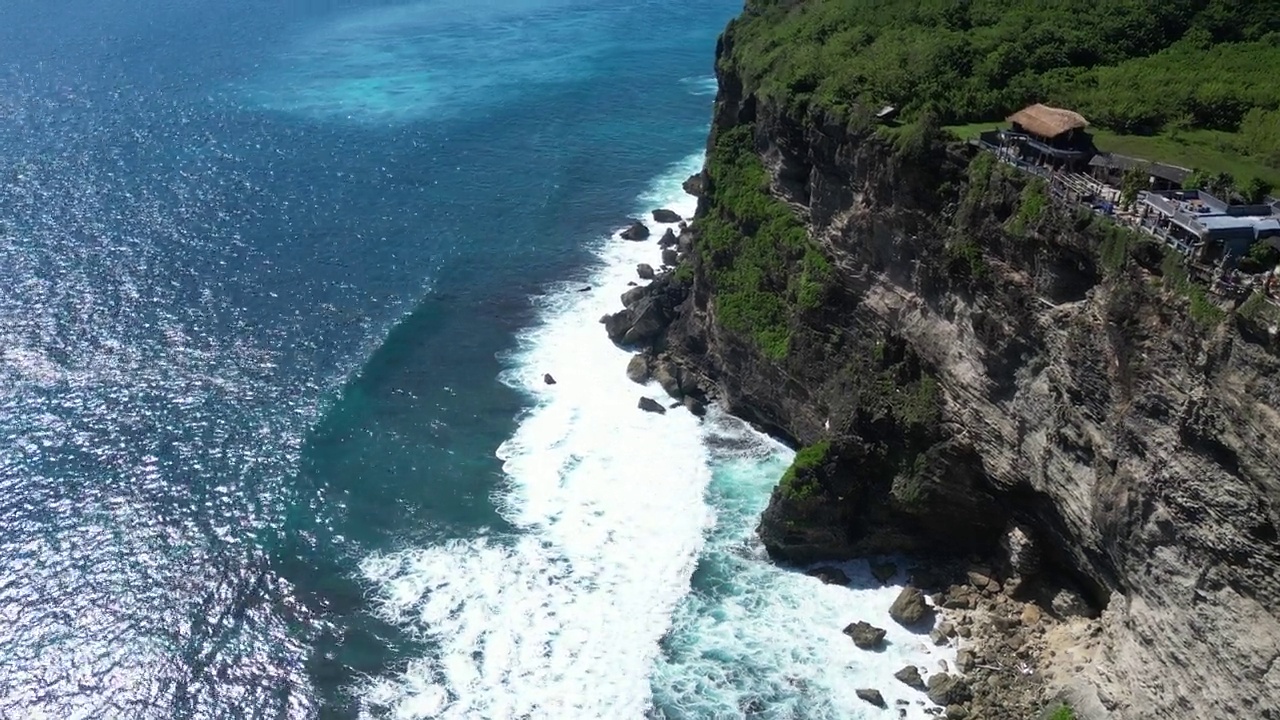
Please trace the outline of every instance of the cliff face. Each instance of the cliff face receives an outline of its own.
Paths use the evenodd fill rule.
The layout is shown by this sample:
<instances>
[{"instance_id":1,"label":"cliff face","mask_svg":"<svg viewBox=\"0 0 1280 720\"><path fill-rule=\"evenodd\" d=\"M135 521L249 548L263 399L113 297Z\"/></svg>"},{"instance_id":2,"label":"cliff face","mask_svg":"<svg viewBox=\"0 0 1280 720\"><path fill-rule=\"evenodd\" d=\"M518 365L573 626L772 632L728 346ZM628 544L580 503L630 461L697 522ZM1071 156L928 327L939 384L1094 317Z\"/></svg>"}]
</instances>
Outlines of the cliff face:
<instances>
[{"instance_id":1,"label":"cliff face","mask_svg":"<svg viewBox=\"0 0 1280 720\"><path fill-rule=\"evenodd\" d=\"M1046 679L1092 717L1280 718L1280 358L1273 343L1237 316L1196 306L1173 286L1159 250L1053 204L1033 181L912 127L893 133L756 97L734 70L732 26L718 49L720 86L690 264L673 302L683 301L652 347L678 363L733 411L814 450L775 490L759 532L776 558L797 561L901 551L939 555L998 556L1001 539L1012 524L1031 536L1044 558L1043 569L1025 568L1027 594L1074 586L1100 616L1088 655L1064 653L1048 663ZM749 137L775 199L785 202L828 263L815 271L819 301L789 305L781 353L727 314L730 271L745 258L709 235L715 221L750 236L762 227L739 210L717 169L730 135ZM783 253L779 273L756 279L766 291L803 297L793 283L806 259ZM1078 669L1067 655L1092 659Z\"/></svg>"}]
</instances>

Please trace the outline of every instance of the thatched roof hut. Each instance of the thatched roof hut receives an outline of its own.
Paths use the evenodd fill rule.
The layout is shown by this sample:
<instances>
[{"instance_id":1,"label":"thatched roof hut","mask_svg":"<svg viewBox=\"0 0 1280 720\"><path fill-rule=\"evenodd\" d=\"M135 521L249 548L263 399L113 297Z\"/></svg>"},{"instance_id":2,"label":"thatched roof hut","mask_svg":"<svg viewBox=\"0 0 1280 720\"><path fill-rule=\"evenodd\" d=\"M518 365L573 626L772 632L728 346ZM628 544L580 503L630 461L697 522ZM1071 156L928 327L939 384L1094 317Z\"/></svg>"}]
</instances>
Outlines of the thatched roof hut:
<instances>
[{"instance_id":1,"label":"thatched roof hut","mask_svg":"<svg viewBox=\"0 0 1280 720\"><path fill-rule=\"evenodd\" d=\"M1052 107L1037 103L1029 106L1008 117L1008 121L1030 133L1044 138L1051 139L1070 131L1087 127L1089 123L1084 117L1073 111Z\"/></svg>"}]
</instances>

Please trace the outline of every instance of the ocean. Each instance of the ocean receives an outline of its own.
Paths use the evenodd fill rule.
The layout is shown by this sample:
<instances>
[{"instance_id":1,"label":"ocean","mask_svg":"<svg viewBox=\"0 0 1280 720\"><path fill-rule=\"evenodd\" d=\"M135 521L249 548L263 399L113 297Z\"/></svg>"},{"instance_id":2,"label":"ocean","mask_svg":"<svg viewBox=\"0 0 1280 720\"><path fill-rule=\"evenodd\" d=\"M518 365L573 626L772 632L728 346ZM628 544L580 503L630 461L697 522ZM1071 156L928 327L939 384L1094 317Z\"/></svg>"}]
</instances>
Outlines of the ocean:
<instances>
[{"instance_id":1,"label":"ocean","mask_svg":"<svg viewBox=\"0 0 1280 720\"><path fill-rule=\"evenodd\" d=\"M639 262L658 263L656 242L623 242L615 231L658 206L693 213L680 182L700 167L714 93L713 44L738 2L519 0L476 1L8 0L0 6L0 718L872 718L884 714L853 695L869 686L923 718L922 696L891 678L908 661L934 666L952 656L886 618L895 588L874 588L862 563L847 563L852 587L831 586L767 561L753 527L792 451L715 410L701 422L681 409L659 416L638 411L637 398L662 392L626 381L627 352L610 345L597 319L618 307ZM860 618L888 628L890 645L880 654L857 651L839 629Z\"/></svg>"}]
</instances>

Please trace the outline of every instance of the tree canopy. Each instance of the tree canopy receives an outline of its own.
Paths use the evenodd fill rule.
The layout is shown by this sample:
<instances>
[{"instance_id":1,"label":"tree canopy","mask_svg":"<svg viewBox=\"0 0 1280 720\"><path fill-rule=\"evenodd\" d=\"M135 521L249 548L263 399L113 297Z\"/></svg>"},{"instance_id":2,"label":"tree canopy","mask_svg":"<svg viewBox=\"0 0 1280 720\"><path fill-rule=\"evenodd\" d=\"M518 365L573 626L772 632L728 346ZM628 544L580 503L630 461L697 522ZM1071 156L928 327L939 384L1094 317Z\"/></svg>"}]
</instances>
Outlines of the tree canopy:
<instances>
[{"instance_id":1,"label":"tree canopy","mask_svg":"<svg viewBox=\"0 0 1280 720\"><path fill-rule=\"evenodd\" d=\"M746 13L730 27L731 61L751 89L794 105L816 105L847 112L860 105L894 104L911 120L929 108L944 125L999 119L1031 102L1074 108L1096 125L1129 135L1195 129L1237 132L1236 151L1280 165L1280 63L1280 0L955 0L749 0Z\"/></svg>"}]
</instances>

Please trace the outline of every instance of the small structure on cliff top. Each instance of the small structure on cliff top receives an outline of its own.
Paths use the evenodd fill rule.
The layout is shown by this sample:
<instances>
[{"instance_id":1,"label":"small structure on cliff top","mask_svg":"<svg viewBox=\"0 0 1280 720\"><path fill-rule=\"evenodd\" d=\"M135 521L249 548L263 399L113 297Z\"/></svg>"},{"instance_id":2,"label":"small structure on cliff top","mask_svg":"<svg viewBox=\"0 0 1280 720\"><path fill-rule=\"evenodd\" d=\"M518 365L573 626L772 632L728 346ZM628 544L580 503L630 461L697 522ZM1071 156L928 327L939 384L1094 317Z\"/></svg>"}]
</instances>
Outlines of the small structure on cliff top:
<instances>
[{"instance_id":1,"label":"small structure on cliff top","mask_svg":"<svg viewBox=\"0 0 1280 720\"><path fill-rule=\"evenodd\" d=\"M1175 248L1202 263L1215 263L1224 258L1242 258L1258 241L1280 246L1280 217L1269 204L1232 205L1203 190L1192 190L1146 194L1138 211L1140 225Z\"/></svg>"},{"instance_id":2,"label":"small structure on cliff top","mask_svg":"<svg viewBox=\"0 0 1280 720\"><path fill-rule=\"evenodd\" d=\"M1119 187L1123 181L1125 173L1135 169L1148 175L1148 189L1155 191L1164 191L1180 189L1193 171L1188 168L1111 153L1100 153L1092 157L1088 164L1095 179L1110 186Z\"/></svg>"},{"instance_id":3,"label":"small structure on cliff top","mask_svg":"<svg viewBox=\"0 0 1280 720\"><path fill-rule=\"evenodd\" d=\"M1000 144L1003 148L1017 151L1022 157L1040 165L1047 165L1058 169L1077 170L1084 168L1095 153L1091 137L1084 131L1090 123L1082 116L1073 111L1035 103L1006 118L1012 127L999 133Z\"/></svg>"}]
</instances>

